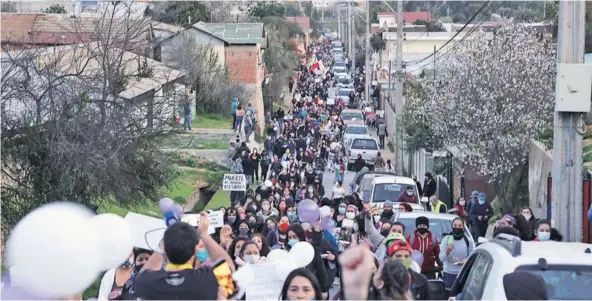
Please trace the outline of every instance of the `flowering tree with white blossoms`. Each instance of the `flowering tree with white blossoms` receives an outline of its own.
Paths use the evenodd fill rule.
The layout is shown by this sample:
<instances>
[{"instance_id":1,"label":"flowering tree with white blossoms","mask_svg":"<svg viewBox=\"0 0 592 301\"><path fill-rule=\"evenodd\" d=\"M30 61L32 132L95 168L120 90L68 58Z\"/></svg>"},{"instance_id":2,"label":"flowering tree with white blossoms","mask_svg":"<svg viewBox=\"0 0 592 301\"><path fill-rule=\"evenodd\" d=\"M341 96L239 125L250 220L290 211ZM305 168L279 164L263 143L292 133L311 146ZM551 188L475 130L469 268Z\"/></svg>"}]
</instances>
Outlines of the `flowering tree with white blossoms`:
<instances>
[{"instance_id":1,"label":"flowering tree with white blossoms","mask_svg":"<svg viewBox=\"0 0 592 301\"><path fill-rule=\"evenodd\" d=\"M539 41L535 32L518 24L501 28L494 33L474 33L437 58L436 85L427 82L428 94L425 106L428 122L436 137L441 138L445 146L458 148L461 161L476 169L480 174L491 176L501 201L505 203L505 191L515 179L516 175L524 174L530 141L552 118L554 103L554 90L556 69L554 50L543 41Z\"/></svg>"}]
</instances>

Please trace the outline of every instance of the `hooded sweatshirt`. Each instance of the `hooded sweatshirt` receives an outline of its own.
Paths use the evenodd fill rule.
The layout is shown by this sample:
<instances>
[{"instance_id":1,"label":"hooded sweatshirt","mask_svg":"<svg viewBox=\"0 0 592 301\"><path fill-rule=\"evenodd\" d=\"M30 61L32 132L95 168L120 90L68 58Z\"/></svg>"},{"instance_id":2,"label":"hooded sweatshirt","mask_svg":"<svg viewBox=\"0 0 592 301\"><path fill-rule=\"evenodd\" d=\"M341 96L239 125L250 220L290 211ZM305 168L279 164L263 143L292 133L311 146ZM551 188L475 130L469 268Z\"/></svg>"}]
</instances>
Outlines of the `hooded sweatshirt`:
<instances>
[{"instance_id":1,"label":"hooded sweatshirt","mask_svg":"<svg viewBox=\"0 0 592 301\"><path fill-rule=\"evenodd\" d=\"M424 259L421 269L422 273L426 273L435 272L435 263L437 263L441 268L442 264L439 257L440 253L440 246L438 241L434 234L429 230L426 237L421 237L417 230L416 230L407 237L407 242L411 245L412 249L420 251L423 255ZM416 236L413 238L411 237Z\"/></svg>"},{"instance_id":2,"label":"hooded sweatshirt","mask_svg":"<svg viewBox=\"0 0 592 301\"><path fill-rule=\"evenodd\" d=\"M449 234L444 237L440 245L440 250L439 257L443 264L443 272L456 275L459 273L462 268L462 266L454 264L467 259L474 249L474 246L466 243L469 241L462 238L458 239L459 240L454 239L454 236ZM450 254L446 255L447 246L452 243L454 246Z\"/></svg>"}]
</instances>

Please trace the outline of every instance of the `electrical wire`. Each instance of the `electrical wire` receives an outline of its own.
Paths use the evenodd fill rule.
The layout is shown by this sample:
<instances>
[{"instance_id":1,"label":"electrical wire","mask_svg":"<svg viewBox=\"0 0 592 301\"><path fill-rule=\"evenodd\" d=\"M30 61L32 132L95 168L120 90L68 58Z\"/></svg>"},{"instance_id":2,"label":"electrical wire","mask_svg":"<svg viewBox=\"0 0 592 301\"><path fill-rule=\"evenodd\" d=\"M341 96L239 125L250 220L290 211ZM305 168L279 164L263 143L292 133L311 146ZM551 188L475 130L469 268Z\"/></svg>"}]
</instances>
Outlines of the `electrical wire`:
<instances>
[{"instance_id":1,"label":"electrical wire","mask_svg":"<svg viewBox=\"0 0 592 301\"><path fill-rule=\"evenodd\" d=\"M412 43L416 42L423 36L427 33L428 33L427 26L426 24L426 31L422 32L419 36L414 38L415 39L408 40L410 39L406 39L407 43L406 44L408 45ZM434 12L438 10L445 2L446 1L442 1L437 3L436 4L430 13L430 20L432 15L433 17Z\"/></svg>"},{"instance_id":2,"label":"electrical wire","mask_svg":"<svg viewBox=\"0 0 592 301\"><path fill-rule=\"evenodd\" d=\"M483 10L487 6L493 2L490 0L485 2L471 18L464 24L462 28L458 31L442 46L433 53L422 59L420 59L416 61L410 61L404 63L408 64L410 63L415 64L420 63L432 57L442 50L445 47L459 35Z\"/></svg>"}]
</instances>

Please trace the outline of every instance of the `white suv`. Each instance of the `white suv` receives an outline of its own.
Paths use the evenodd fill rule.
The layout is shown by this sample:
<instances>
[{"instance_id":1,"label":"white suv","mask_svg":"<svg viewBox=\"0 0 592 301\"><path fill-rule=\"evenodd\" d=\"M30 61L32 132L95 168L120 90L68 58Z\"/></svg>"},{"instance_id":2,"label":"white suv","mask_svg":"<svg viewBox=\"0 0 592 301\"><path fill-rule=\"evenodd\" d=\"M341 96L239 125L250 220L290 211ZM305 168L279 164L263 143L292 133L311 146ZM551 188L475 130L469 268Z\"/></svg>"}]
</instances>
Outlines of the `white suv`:
<instances>
[{"instance_id":1,"label":"white suv","mask_svg":"<svg viewBox=\"0 0 592 301\"><path fill-rule=\"evenodd\" d=\"M500 234L494 239L478 246L462 269L450 291L451 296L464 300L506 300L503 284L503 276L514 271L527 271L541 276L546 281L549 300L589 300L592 296L589 289L592 285L592 245L583 243L522 241L517 237L505 234Z\"/></svg>"}]
</instances>

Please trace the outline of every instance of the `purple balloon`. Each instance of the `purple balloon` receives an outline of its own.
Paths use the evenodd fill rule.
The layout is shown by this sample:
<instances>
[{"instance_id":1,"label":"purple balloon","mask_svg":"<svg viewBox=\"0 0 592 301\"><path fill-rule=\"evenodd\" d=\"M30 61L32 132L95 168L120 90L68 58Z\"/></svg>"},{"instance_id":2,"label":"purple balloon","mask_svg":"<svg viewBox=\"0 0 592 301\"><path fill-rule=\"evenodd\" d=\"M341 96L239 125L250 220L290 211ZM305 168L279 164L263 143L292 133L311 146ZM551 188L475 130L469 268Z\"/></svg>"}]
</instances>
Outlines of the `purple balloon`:
<instances>
[{"instance_id":1,"label":"purple balloon","mask_svg":"<svg viewBox=\"0 0 592 301\"><path fill-rule=\"evenodd\" d=\"M424 260L423 254L419 251L415 250L413 250L411 254L412 256L412 260L414 261L421 267Z\"/></svg>"},{"instance_id":2,"label":"purple balloon","mask_svg":"<svg viewBox=\"0 0 592 301\"><path fill-rule=\"evenodd\" d=\"M165 213L171 210L171 208L174 204L174 202L172 199L168 198L165 197L165 198L160 199L159 204L159 208L161 211L161 212Z\"/></svg>"},{"instance_id":3,"label":"purple balloon","mask_svg":"<svg viewBox=\"0 0 592 301\"><path fill-rule=\"evenodd\" d=\"M307 199L298 203L297 214L301 222L307 222L314 226L319 222L320 216L320 210L317 204L313 200Z\"/></svg>"},{"instance_id":4,"label":"purple balloon","mask_svg":"<svg viewBox=\"0 0 592 301\"><path fill-rule=\"evenodd\" d=\"M183 207L177 204L174 204L171 209L172 209L173 213L179 218L184 214L184 210Z\"/></svg>"}]
</instances>

